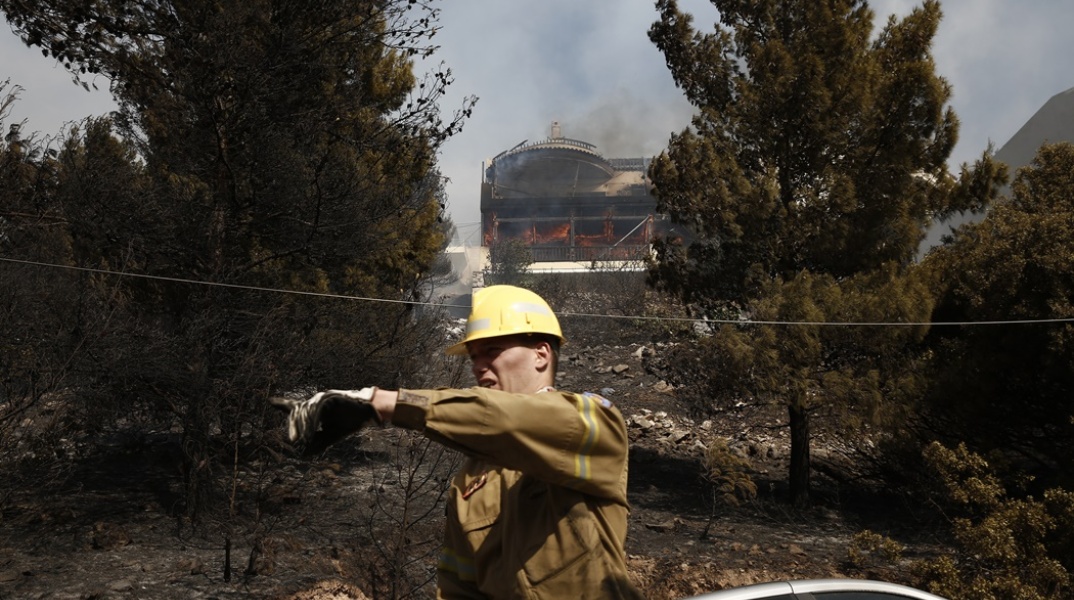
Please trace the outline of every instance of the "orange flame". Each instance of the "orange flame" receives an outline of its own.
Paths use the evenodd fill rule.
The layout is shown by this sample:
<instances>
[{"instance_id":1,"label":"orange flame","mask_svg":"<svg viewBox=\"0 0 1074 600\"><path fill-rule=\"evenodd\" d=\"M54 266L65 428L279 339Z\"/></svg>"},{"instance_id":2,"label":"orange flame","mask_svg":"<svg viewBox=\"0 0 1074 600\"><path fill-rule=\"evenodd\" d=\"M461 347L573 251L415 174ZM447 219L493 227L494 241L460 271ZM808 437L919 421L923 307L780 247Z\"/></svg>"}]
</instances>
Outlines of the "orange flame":
<instances>
[{"instance_id":1,"label":"orange flame","mask_svg":"<svg viewBox=\"0 0 1074 600\"><path fill-rule=\"evenodd\" d=\"M556 225L548 226L542 230L535 228L534 234L536 239L534 243L541 244L547 244L553 242L557 242L565 244L569 241L570 223L564 223Z\"/></svg>"}]
</instances>

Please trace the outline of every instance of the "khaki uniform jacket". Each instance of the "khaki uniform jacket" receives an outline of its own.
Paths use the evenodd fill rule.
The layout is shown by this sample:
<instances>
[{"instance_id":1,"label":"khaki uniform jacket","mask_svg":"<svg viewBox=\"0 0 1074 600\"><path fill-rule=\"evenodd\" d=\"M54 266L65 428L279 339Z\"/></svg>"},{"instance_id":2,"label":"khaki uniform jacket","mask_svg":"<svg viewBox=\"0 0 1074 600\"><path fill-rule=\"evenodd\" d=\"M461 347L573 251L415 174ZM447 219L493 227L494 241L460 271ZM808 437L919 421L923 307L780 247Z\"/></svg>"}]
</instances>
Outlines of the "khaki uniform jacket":
<instances>
[{"instance_id":1,"label":"khaki uniform jacket","mask_svg":"<svg viewBox=\"0 0 1074 600\"><path fill-rule=\"evenodd\" d=\"M480 388L429 390L400 390L392 423L423 432L428 438L463 452L469 457L453 480L447 511L445 541L438 567L438 598L552 599L635 598L627 578L624 546L627 530L627 476L628 440L624 421L619 411L601 396L554 391L537 394L516 394Z\"/></svg>"}]
</instances>

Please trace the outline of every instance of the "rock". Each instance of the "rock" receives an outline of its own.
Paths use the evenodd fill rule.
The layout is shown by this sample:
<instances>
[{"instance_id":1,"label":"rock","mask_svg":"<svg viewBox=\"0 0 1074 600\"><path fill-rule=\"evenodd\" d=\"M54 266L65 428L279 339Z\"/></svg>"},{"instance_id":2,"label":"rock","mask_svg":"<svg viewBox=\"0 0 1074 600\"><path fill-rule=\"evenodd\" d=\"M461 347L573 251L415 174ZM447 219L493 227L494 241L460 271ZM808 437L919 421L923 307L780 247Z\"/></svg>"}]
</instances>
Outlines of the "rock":
<instances>
[{"instance_id":1,"label":"rock","mask_svg":"<svg viewBox=\"0 0 1074 600\"><path fill-rule=\"evenodd\" d=\"M335 580L328 580L319 582L310 588L295 593L286 597L286 600L368 600L368 596L355 586L347 583Z\"/></svg>"},{"instance_id":2,"label":"rock","mask_svg":"<svg viewBox=\"0 0 1074 600\"><path fill-rule=\"evenodd\" d=\"M119 580L111 582L108 586L108 590L115 592L125 592L130 591L134 589L134 585L131 581L127 580Z\"/></svg>"},{"instance_id":3,"label":"rock","mask_svg":"<svg viewBox=\"0 0 1074 600\"><path fill-rule=\"evenodd\" d=\"M195 575L204 574L205 570L204 564L198 558L191 558L187 559L183 559L178 562L175 569L185 574Z\"/></svg>"},{"instance_id":4,"label":"rock","mask_svg":"<svg viewBox=\"0 0 1074 600\"><path fill-rule=\"evenodd\" d=\"M694 321L692 324L692 328L695 334L701 337L710 337L713 333L713 328L707 323L703 321Z\"/></svg>"},{"instance_id":5,"label":"rock","mask_svg":"<svg viewBox=\"0 0 1074 600\"><path fill-rule=\"evenodd\" d=\"M659 523L646 523L645 527L651 530L661 532L666 532L675 530L678 525L683 521L677 517L675 517L667 521Z\"/></svg>"},{"instance_id":6,"label":"rock","mask_svg":"<svg viewBox=\"0 0 1074 600\"><path fill-rule=\"evenodd\" d=\"M656 391L662 393L669 393L674 391L674 387L663 380L659 380L651 387Z\"/></svg>"},{"instance_id":7,"label":"rock","mask_svg":"<svg viewBox=\"0 0 1074 600\"><path fill-rule=\"evenodd\" d=\"M621 375L630 369L629 365L621 363L614 366L611 370L617 375Z\"/></svg>"},{"instance_id":8,"label":"rock","mask_svg":"<svg viewBox=\"0 0 1074 600\"><path fill-rule=\"evenodd\" d=\"M91 544L93 549L102 550L112 550L129 545L131 542L131 538L123 527L117 524L104 522L99 522L95 524L91 539Z\"/></svg>"},{"instance_id":9,"label":"rock","mask_svg":"<svg viewBox=\"0 0 1074 600\"><path fill-rule=\"evenodd\" d=\"M656 424L644 417L639 417L637 416L631 419L631 423L644 430L652 429Z\"/></svg>"}]
</instances>

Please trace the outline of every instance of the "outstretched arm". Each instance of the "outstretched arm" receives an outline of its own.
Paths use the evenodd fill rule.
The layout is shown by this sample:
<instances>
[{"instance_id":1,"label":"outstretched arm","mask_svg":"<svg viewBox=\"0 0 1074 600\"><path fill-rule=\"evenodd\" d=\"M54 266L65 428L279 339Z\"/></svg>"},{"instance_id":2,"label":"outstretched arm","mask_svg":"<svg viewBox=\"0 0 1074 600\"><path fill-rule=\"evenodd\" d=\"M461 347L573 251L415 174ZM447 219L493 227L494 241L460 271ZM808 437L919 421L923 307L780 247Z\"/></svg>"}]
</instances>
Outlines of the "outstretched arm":
<instances>
[{"instance_id":1,"label":"outstretched arm","mask_svg":"<svg viewBox=\"0 0 1074 600\"><path fill-rule=\"evenodd\" d=\"M393 403L391 419L395 425L422 431L427 437L489 463L520 471L543 480L589 494L625 503L628 441L625 423L620 413L609 401L595 394L577 394L557 391L534 394L517 394L482 388L400 391L386 402Z\"/></svg>"}]
</instances>

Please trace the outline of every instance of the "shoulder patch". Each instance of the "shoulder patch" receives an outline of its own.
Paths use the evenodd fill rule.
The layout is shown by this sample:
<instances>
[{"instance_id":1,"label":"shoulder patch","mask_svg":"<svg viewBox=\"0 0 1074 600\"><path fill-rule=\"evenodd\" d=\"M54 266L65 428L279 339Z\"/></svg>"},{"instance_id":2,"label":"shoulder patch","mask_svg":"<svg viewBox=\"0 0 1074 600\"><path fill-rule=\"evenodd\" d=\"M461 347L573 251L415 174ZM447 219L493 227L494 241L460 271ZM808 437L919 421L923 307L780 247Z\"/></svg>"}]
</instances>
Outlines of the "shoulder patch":
<instances>
[{"instance_id":1,"label":"shoulder patch","mask_svg":"<svg viewBox=\"0 0 1074 600\"><path fill-rule=\"evenodd\" d=\"M462 493L460 497L464 500L468 500L475 492L486 484L488 480L488 470L482 472L480 476L470 482Z\"/></svg>"}]
</instances>

